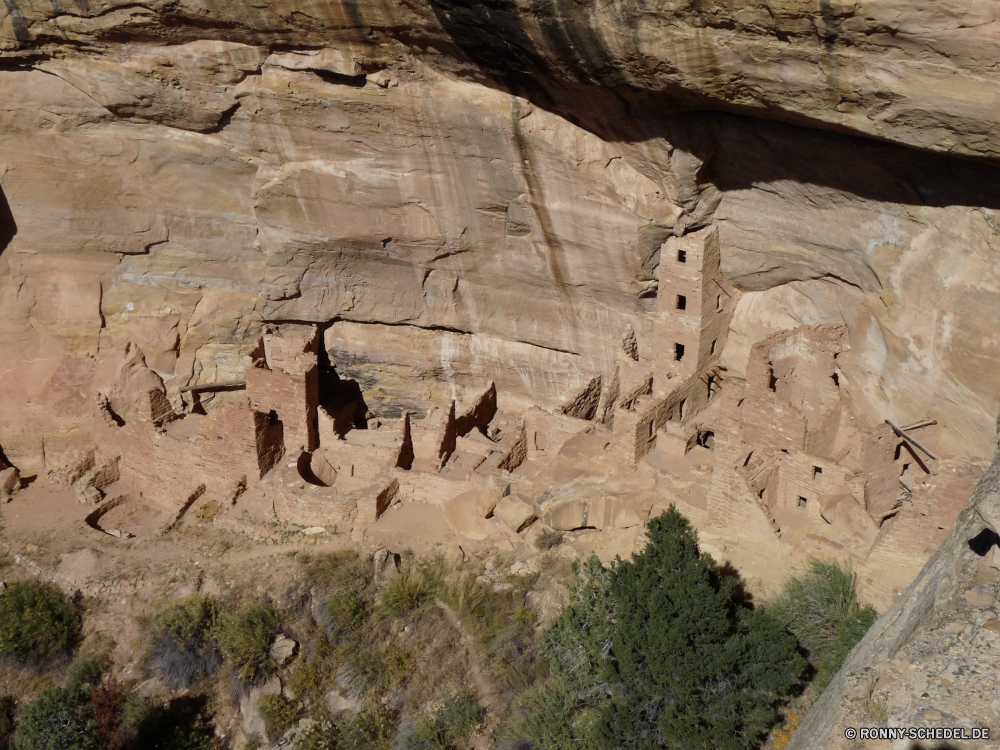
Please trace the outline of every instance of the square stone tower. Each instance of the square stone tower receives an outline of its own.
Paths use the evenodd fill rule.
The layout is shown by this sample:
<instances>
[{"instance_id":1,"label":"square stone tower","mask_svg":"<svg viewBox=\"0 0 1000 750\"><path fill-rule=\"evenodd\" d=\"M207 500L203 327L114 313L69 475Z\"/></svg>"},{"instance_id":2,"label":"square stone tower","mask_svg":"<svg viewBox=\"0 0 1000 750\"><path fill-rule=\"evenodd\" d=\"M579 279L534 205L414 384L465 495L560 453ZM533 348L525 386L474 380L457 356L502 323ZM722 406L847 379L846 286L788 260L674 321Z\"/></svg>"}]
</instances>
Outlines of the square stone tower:
<instances>
[{"instance_id":1,"label":"square stone tower","mask_svg":"<svg viewBox=\"0 0 1000 750\"><path fill-rule=\"evenodd\" d=\"M709 228L688 235L668 239L661 248L656 320L654 327L653 357L657 377L685 378L709 372L718 363L725 341L735 304L734 296L722 275L720 267L720 248L717 228Z\"/></svg>"}]
</instances>

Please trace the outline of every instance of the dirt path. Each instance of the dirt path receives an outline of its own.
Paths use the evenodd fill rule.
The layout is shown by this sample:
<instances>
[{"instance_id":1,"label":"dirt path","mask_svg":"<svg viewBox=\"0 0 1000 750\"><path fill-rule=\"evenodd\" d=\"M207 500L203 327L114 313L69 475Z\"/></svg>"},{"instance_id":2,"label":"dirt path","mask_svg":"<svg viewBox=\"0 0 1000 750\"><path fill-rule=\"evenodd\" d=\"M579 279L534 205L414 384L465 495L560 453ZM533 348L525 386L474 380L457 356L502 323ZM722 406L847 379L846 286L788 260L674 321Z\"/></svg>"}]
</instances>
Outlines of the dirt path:
<instances>
[{"instance_id":1,"label":"dirt path","mask_svg":"<svg viewBox=\"0 0 1000 750\"><path fill-rule=\"evenodd\" d=\"M487 710L486 721L489 725L495 718L494 712L498 703L491 684L484 674L479 656L478 647L471 635L465 631L457 614L449 605L439 599L434 601L444 613L449 622L460 634L462 643L467 653L470 676L477 692L480 704ZM488 746L488 736L476 736L475 750L485 750Z\"/></svg>"}]
</instances>

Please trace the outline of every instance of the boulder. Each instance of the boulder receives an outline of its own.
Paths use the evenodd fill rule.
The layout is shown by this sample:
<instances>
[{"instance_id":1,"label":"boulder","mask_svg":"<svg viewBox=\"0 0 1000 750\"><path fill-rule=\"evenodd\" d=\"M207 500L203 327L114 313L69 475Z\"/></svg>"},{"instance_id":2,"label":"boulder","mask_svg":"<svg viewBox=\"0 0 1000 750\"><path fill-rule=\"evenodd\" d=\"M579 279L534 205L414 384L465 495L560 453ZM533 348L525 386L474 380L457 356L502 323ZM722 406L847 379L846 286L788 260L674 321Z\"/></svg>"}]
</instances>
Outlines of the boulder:
<instances>
[{"instance_id":1,"label":"boulder","mask_svg":"<svg viewBox=\"0 0 1000 750\"><path fill-rule=\"evenodd\" d=\"M279 667L284 666L291 662L295 657L299 643L283 634L279 634L276 638L270 649L270 656Z\"/></svg>"},{"instance_id":2,"label":"boulder","mask_svg":"<svg viewBox=\"0 0 1000 750\"><path fill-rule=\"evenodd\" d=\"M103 552L90 548L86 548L64 556L58 567L58 574L64 578L78 585L84 584L98 578L110 570L110 566Z\"/></svg>"},{"instance_id":3,"label":"boulder","mask_svg":"<svg viewBox=\"0 0 1000 750\"><path fill-rule=\"evenodd\" d=\"M490 476L486 481L480 490L477 499L482 517L487 518L491 517L498 502L510 494L510 482L498 476Z\"/></svg>"},{"instance_id":4,"label":"boulder","mask_svg":"<svg viewBox=\"0 0 1000 750\"><path fill-rule=\"evenodd\" d=\"M387 549L383 548L375 552L373 559L373 574L374 582L379 586L385 585L386 583L398 574L401 561L400 555L391 552Z\"/></svg>"},{"instance_id":5,"label":"boulder","mask_svg":"<svg viewBox=\"0 0 1000 750\"><path fill-rule=\"evenodd\" d=\"M449 568L457 568L464 564L467 558L466 554L460 545L454 543L447 546L444 559Z\"/></svg>"},{"instance_id":6,"label":"boulder","mask_svg":"<svg viewBox=\"0 0 1000 750\"><path fill-rule=\"evenodd\" d=\"M504 497L495 507L495 515L517 533L531 525L537 518L534 507L523 500L521 496Z\"/></svg>"}]
</instances>

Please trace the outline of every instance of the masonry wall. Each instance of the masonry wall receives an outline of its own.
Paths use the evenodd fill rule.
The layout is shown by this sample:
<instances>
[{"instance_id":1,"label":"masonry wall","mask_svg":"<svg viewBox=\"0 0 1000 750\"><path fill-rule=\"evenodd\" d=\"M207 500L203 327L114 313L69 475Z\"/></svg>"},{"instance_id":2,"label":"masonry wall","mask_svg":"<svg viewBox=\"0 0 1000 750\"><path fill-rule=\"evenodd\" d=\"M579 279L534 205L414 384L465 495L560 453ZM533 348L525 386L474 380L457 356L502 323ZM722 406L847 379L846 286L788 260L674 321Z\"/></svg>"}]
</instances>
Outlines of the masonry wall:
<instances>
[{"instance_id":1,"label":"masonry wall","mask_svg":"<svg viewBox=\"0 0 1000 750\"><path fill-rule=\"evenodd\" d=\"M314 354L301 355L301 372L287 373L278 368L272 369L260 366L246 367L247 392L253 409L265 414L275 410L283 426L285 448L288 453L298 450L313 451L319 445L317 416L318 394L318 365Z\"/></svg>"},{"instance_id":2,"label":"masonry wall","mask_svg":"<svg viewBox=\"0 0 1000 750\"><path fill-rule=\"evenodd\" d=\"M900 469L894 461L895 451L901 440L887 424L880 425L872 432L863 437L861 454L862 473L867 477L865 507L877 522L892 511L893 506L902 493L902 488L899 482Z\"/></svg>"},{"instance_id":3,"label":"masonry wall","mask_svg":"<svg viewBox=\"0 0 1000 750\"><path fill-rule=\"evenodd\" d=\"M242 477L259 476L256 434L254 417L246 398L241 396L235 402L213 410L206 416L191 415L185 418L197 420L199 427L193 437L178 438L147 423L135 421L120 427L99 419L94 421L103 456L121 455L122 476L139 491L147 501L166 509L172 509L189 497L198 486L204 483L210 493L223 493Z\"/></svg>"}]
</instances>

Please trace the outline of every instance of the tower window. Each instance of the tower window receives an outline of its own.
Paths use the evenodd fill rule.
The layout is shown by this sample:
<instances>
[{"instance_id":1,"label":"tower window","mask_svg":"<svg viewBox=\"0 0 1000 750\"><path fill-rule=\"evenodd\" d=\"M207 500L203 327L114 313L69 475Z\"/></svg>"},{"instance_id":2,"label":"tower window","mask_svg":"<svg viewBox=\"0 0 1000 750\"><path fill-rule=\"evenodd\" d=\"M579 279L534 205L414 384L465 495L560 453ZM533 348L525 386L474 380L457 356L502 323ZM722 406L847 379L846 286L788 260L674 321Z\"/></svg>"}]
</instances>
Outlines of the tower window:
<instances>
[{"instance_id":1,"label":"tower window","mask_svg":"<svg viewBox=\"0 0 1000 750\"><path fill-rule=\"evenodd\" d=\"M771 391L776 392L777 380L773 368L769 368L769 384L768 386Z\"/></svg>"},{"instance_id":2,"label":"tower window","mask_svg":"<svg viewBox=\"0 0 1000 750\"><path fill-rule=\"evenodd\" d=\"M722 302L722 296L718 294L717 298L717 302L716 311L721 311L723 307Z\"/></svg>"},{"instance_id":3,"label":"tower window","mask_svg":"<svg viewBox=\"0 0 1000 750\"><path fill-rule=\"evenodd\" d=\"M686 310L687 301L686 296L682 295L677 295L676 304L676 309L681 310Z\"/></svg>"},{"instance_id":4,"label":"tower window","mask_svg":"<svg viewBox=\"0 0 1000 750\"><path fill-rule=\"evenodd\" d=\"M817 481L821 476L823 472L822 468L817 466L813 466L812 477L813 481Z\"/></svg>"},{"instance_id":5,"label":"tower window","mask_svg":"<svg viewBox=\"0 0 1000 750\"><path fill-rule=\"evenodd\" d=\"M710 401L714 395L715 376L709 376L706 381L707 385L707 397Z\"/></svg>"},{"instance_id":6,"label":"tower window","mask_svg":"<svg viewBox=\"0 0 1000 750\"><path fill-rule=\"evenodd\" d=\"M675 343L675 361L680 361L683 359L685 351L685 346L679 343Z\"/></svg>"},{"instance_id":7,"label":"tower window","mask_svg":"<svg viewBox=\"0 0 1000 750\"><path fill-rule=\"evenodd\" d=\"M687 257L686 250L678 250L677 255L677 261L680 263L686 263Z\"/></svg>"},{"instance_id":8,"label":"tower window","mask_svg":"<svg viewBox=\"0 0 1000 750\"><path fill-rule=\"evenodd\" d=\"M651 438L655 437L655 422L651 421L649 425L649 437Z\"/></svg>"},{"instance_id":9,"label":"tower window","mask_svg":"<svg viewBox=\"0 0 1000 750\"><path fill-rule=\"evenodd\" d=\"M807 505L808 499L802 496L798 496L797 507L801 509L805 509Z\"/></svg>"},{"instance_id":10,"label":"tower window","mask_svg":"<svg viewBox=\"0 0 1000 750\"><path fill-rule=\"evenodd\" d=\"M710 349L710 354L714 355L716 352L718 340L717 339L712 342Z\"/></svg>"}]
</instances>

